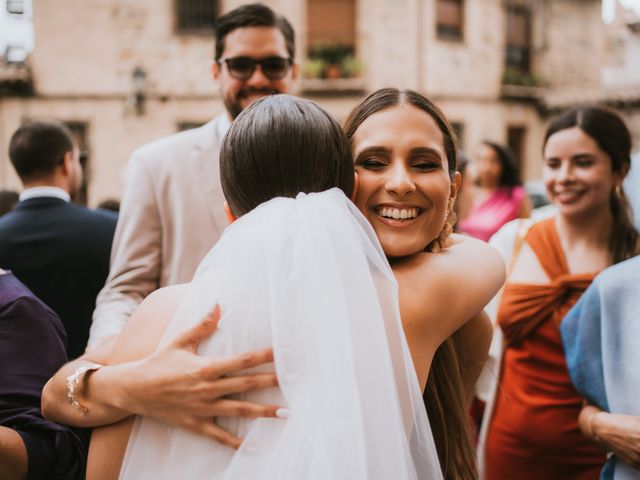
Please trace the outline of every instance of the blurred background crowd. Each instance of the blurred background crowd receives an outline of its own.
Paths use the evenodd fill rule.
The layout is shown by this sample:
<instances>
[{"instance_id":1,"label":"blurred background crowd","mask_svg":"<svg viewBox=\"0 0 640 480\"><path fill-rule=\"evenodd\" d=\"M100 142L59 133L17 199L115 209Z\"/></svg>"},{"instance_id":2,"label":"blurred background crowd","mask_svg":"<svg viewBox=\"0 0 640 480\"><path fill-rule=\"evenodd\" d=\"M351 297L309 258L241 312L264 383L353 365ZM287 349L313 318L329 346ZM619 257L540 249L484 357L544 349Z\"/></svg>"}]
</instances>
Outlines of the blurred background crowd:
<instances>
[{"instance_id":1,"label":"blurred background crowd","mask_svg":"<svg viewBox=\"0 0 640 480\"><path fill-rule=\"evenodd\" d=\"M399 0L274 0L267 3L277 11L284 12L296 30L297 58L303 69L296 93L317 101L341 121L366 93L382 87L410 88L428 96L441 107L456 129L459 148L469 156L472 175L485 139L508 147L535 207L544 203L544 191L539 182L542 169L540 148L545 127L552 115L578 103L604 103L622 112L637 146L640 136L640 8L636 0ZM63 121L72 131L85 154L82 159L85 179L76 201L95 207L104 202L113 209L122 192L122 173L131 152L139 146L172 133L202 125L224 106L212 82L208 59L213 58L212 27L214 17L247 1L184 0L158 1L90 0L78 3L70 0L1 0L0 15L0 189L18 190L19 182L6 154L9 138L22 122L31 118L51 117Z\"/></svg>"},{"instance_id":2,"label":"blurred background crowd","mask_svg":"<svg viewBox=\"0 0 640 480\"><path fill-rule=\"evenodd\" d=\"M341 121L372 91L386 87L414 90L434 101L449 119L455 135L462 180L455 207L455 230L494 244L515 280L506 283L501 309L486 308L497 328L488 369L492 386L479 382L471 413L480 426L484 401L490 402L480 445L486 442L488 471L523 471L521 464L502 464L503 458L515 458L504 438L515 433L528 445L538 418L504 406L515 398L533 412L540 404L549 416L540 436L547 460L554 456L548 439L579 449L584 442L589 471L582 477L570 455L558 454L558 466L569 464L570 479L595 478L606 459L593 442L614 453L635 476L640 464L640 418L636 410L597 401L600 391L585 393L575 375L586 351L570 342L583 319L567 326L563 346L558 325L599 271L615 263L623 263L632 284L637 281L637 261L624 261L638 254L640 213L640 1L634 0L273 0L264 3L286 16L294 27L276 32L280 49L296 58L253 56L222 54L247 45L239 34L225 45L224 36L252 26L213 31L214 19L249 2L204 0L83 0L0 0L0 216L12 211L0 221L0 265L16 275L0 270L0 314L15 319L15 298L28 300L24 316L37 321L28 332L41 330L59 355L48 366L29 350L32 336L16 342L11 324L0 337L0 352L39 371L39 386L28 393L22 377L6 367L10 381L1 387L33 401L33 416L40 419L40 388L64 361L82 355L89 336L89 318L106 277L107 286L99 296L91 337L115 337L140 301L158 287L188 281L209 244L227 224L220 209L221 193L201 159L217 161L217 145L237 114L251 102L243 89L257 77L273 89L314 100ZM619 274L605 274L570 316L582 319L590 311L588 301L630 305L612 317L630 319L638 304L623 284L612 287ZM72 408L83 411L73 392L82 377L102 365L76 364L77 370L66 378L66 393ZM614 397L628 401L638 389L631 363L623 364L625 390ZM123 319L117 329L98 332L96 316ZM70 442L69 450L80 449L80 434L57 433L56 442ZM556 413L566 415L572 436L560 438ZM530 354L543 360L527 378ZM187 130L191 131L139 149L141 145ZM223 36L214 65L214 35ZM601 340L598 336L585 350L594 355ZM72 262L60 259L77 251L85 255ZM20 434L31 455L34 438ZM201 176L204 188L193 188L193 175ZM560 394L544 390L550 385L564 387ZM627 216L627 195L632 208L633 220ZM70 475L83 476L74 463ZM527 478L543 478L532 468ZM537 453L523 449L529 462ZM503 393L495 394L499 374ZM572 404L554 409L559 399ZM66 351L60 340L67 329ZM508 222L531 217L534 222ZM628 346L618 349L637 356Z\"/></svg>"}]
</instances>

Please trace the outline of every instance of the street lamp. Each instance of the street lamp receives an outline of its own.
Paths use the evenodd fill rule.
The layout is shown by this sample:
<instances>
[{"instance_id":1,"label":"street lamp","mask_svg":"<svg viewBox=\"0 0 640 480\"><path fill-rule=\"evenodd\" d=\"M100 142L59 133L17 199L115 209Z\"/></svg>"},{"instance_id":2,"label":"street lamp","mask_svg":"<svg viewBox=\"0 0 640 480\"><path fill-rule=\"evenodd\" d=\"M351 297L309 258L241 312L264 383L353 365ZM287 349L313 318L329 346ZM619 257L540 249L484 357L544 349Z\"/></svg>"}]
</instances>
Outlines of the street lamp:
<instances>
[{"instance_id":1,"label":"street lamp","mask_svg":"<svg viewBox=\"0 0 640 480\"><path fill-rule=\"evenodd\" d=\"M144 115L145 111L145 106L147 83L146 79L147 75L145 71L140 66L136 66L132 72L133 90L133 104L137 115Z\"/></svg>"}]
</instances>

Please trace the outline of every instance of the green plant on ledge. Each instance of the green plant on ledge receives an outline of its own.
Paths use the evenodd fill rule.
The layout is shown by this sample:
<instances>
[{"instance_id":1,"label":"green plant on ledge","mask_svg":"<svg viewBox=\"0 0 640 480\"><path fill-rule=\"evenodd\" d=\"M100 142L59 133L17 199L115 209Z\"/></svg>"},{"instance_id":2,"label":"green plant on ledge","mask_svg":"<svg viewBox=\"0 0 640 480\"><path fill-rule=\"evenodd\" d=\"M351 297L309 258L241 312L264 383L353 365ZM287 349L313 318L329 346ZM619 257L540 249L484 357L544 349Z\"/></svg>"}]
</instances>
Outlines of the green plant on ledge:
<instances>
[{"instance_id":1,"label":"green plant on ledge","mask_svg":"<svg viewBox=\"0 0 640 480\"><path fill-rule=\"evenodd\" d=\"M303 69L305 76L312 78L350 78L358 75L362 68L362 63L354 56L354 48L347 45L336 43L325 43L312 46L309 50L308 59Z\"/></svg>"},{"instance_id":2,"label":"green plant on ledge","mask_svg":"<svg viewBox=\"0 0 640 480\"><path fill-rule=\"evenodd\" d=\"M308 58L303 65L303 75L307 78L321 78L327 65L325 61L321 59L316 59Z\"/></svg>"},{"instance_id":3,"label":"green plant on ledge","mask_svg":"<svg viewBox=\"0 0 640 480\"><path fill-rule=\"evenodd\" d=\"M544 83L540 76L529 72L525 72L515 68L507 67L503 73L502 82L503 85L512 85L530 87L542 86Z\"/></svg>"},{"instance_id":4,"label":"green plant on ledge","mask_svg":"<svg viewBox=\"0 0 640 480\"><path fill-rule=\"evenodd\" d=\"M361 73L362 69L362 62L357 58L353 55L349 55L343 59L342 64L342 69L345 77L350 78L357 77Z\"/></svg>"}]
</instances>

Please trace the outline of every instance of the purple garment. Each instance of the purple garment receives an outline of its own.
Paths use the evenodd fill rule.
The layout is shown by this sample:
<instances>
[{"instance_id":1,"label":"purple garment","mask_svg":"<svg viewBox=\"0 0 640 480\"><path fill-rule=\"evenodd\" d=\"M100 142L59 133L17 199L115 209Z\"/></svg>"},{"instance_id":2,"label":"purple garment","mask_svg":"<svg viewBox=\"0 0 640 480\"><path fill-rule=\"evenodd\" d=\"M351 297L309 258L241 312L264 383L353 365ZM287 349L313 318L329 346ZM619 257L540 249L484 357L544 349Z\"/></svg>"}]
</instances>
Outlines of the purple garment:
<instances>
[{"instance_id":1,"label":"purple garment","mask_svg":"<svg viewBox=\"0 0 640 480\"><path fill-rule=\"evenodd\" d=\"M28 456L28 479L65 479L74 480L84 478L86 451L78 433L68 427L43 419L40 409L40 396L45 383L67 360L66 351L66 335L61 322L57 315L11 274L0 275L0 425L15 430L24 441Z\"/></svg>"},{"instance_id":2,"label":"purple garment","mask_svg":"<svg viewBox=\"0 0 640 480\"><path fill-rule=\"evenodd\" d=\"M498 189L487 199L481 204L474 207L469 216L459 222L459 230L471 236L488 242L491 237L506 223L518 218L521 206L526 193L525 189L521 186L516 186L512 188L506 187Z\"/></svg>"}]
</instances>

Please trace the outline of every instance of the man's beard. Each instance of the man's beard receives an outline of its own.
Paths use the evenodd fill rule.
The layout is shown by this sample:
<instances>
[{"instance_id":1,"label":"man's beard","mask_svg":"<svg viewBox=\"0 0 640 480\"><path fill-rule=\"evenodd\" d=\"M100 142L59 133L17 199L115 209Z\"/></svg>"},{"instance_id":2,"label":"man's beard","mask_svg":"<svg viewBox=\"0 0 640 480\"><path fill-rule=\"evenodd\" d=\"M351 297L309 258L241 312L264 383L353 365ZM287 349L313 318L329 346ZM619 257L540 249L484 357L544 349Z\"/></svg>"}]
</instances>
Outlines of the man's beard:
<instances>
[{"instance_id":1,"label":"man's beard","mask_svg":"<svg viewBox=\"0 0 640 480\"><path fill-rule=\"evenodd\" d=\"M233 120L242 112L243 108L241 105L241 101L253 94L261 94L265 96L273 94L283 93L277 90L264 88L264 89L246 88L241 90L234 96L225 96L223 100L226 109Z\"/></svg>"}]
</instances>

